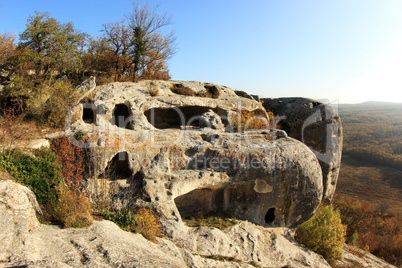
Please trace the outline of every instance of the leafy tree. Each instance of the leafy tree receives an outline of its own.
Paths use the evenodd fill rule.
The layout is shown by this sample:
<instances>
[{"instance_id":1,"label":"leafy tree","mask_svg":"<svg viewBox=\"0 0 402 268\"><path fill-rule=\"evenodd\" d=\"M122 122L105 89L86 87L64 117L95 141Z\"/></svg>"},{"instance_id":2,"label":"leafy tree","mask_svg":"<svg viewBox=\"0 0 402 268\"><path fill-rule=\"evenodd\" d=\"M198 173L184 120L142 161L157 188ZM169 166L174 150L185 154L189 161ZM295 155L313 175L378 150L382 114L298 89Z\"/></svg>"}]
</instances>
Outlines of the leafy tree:
<instances>
[{"instance_id":1,"label":"leafy tree","mask_svg":"<svg viewBox=\"0 0 402 268\"><path fill-rule=\"evenodd\" d=\"M50 77L56 72L66 72L77 71L81 65L80 58L85 42L87 35L75 29L71 22L63 24L51 17L47 12L43 13L36 11L34 16L30 16L27 21L27 26L25 30L20 36L19 49L25 49L26 54L26 59L33 63L35 74L38 76Z\"/></svg>"},{"instance_id":2,"label":"leafy tree","mask_svg":"<svg viewBox=\"0 0 402 268\"><path fill-rule=\"evenodd\" d=\"M71 22L62 24L47 13L36 12L35 15L28 17L26 28L20 35L20 41L15 51L7 56L6 63L9 73L8 78L10 86L5 89L3 93L6 96L26 115L34 118L44 123L49 123L54 126L61 126L64 122L64 115L74 100L76 92L69 81L54 80L55 75L66 74L75 74L81 67L81 58L83 49L87 35L75 29Z\"/></svg>"},{"instance_id":3,"label":"leafy tree","mask_svg":"<svg viewBox=\"0 0 402 268\"><path fill-rule=\"evenodd\" d=\"M103 53L98 54L100 57L105 56L106 60L105 62L111 67L108 67L118 76L116 77L121 77L127 73L132 64L132 60L130 58L130 54L132 49L133 43L133 39L132 35L126 25L125 20L121 20L121 21L113 23L107 23L103 25L102 33L104 33L104 37L98 41Z\"/></svg>"},{"instance_id":4,"label":"leafy tree","mask_svg":"<svg viewBox=\"0 0 402 268\"><path fill-rule=\"evenodd\" d=\"M144 40L144 32L142 28L138 26L134 29L134 42L133 61L134 65L133 78L134 83L136 80L136 74L140 69L140 65L142 57L143 57L146 50L146 40Z\"/></svg>"}]
</instances>

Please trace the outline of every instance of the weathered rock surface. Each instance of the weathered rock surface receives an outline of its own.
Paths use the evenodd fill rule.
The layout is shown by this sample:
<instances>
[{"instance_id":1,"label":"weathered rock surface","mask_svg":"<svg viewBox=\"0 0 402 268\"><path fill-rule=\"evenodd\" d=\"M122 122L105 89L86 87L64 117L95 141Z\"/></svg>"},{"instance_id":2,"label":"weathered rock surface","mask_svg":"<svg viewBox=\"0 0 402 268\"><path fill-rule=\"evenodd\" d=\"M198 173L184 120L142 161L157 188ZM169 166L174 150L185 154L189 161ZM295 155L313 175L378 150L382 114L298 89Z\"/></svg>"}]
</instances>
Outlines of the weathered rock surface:
<instances>
[{"instance_id":1,"label":"weathered rock surface","mask_svg":"<svg viewBox=\"0 0 402 268\"><path fill-rule=\"evenodd\" d=\"M282 98L272 99L266 98L262 100L265 109L271 111L275 114L280 116L280 124L283 130L285 130L289 136L303 142L314 152L321 166L323 175L323 184L324 188L323 201L331 201L334 194L339 173L342 151L342 146L343 138L341 120L337 112L330 106L310 99L302 98Z\"/></svg>"},{"instance_id":2,"label":"weathered rock surface","mask_svg":"<svg viewBox=\"0 0 402 268\"><path fill-rule=\"evenodd\" d=\"M0 262L12 258L17 254L25 254L23 252L33 250L30 246L24 243L29 239L31 234L39 227L34 208L39 209L36 199L32 192L26 187L8 180L0 180L0 258Z\"/></svg>"},{"instance_id":3,"label":"weathered rock surface","mask_svg":"<svg viewBox=\"0 0 402 268\"><path fill-rule=\"evenodd\" d=\"M80 94L84 97L85 97L91 93L96 87L96 78L92 76L91 77L79 84L76 88Z\"/></svg>"},{"instance_id":4,"label":"weathered rock surface","mask_svg":"<svg viewBox=\"0 0 402 268\"><path fill-rule=\"evenodd\" d=\"M286 229L280 229L272 230L256 226L247 222L243 222L224 231L213 228L183 228L179 238L171 241L160 237L155 245L140 235L123 231L110 221L96 221L88 229L61 229L56 226L40 225L36 219L34 210L27 196L32 193L24 187L8 180L0 182L0 206L1 224L0 235L2 239L1 248L0 267L20 266L37 267L252 267L249 262L254 261L264 266L279 267L286 265L294 265L298 267L327 267L326 263L321 256L317 255L294 243L293 239L288 235ZM237 258L243 262L238 263L220 262L202 256L218 255Z\"/></svg>"},{"instance_id":5,"label":"weathered rock surface","mask_svg":"<svg viewBox=\"0 0 402 268\"><path fill-rule=\"evenodd\" d=\"M38 140L34 140L30 141L27 147L33 149L38 149L42 147L49 148L50 148L50 144L49 140L45 139L36 139Z\"/></svg>"},{"instance_id":6,"label":"weathered rock surface","mask_svg":"<svg viewBox=\"0 0 402 268\"><path fill-rule=\"evenodd\" d=\"M85 229L62 229L57 226L45 225L39 223L35 217L34 202L29 200L33 194L30 190L9 180L2 180L4 174L0 174L0 235L2 243L0 243L0 267L133 267L252 267L252 262L264 267L330 267L322 257L299 245L293 239L291 233L288 228L266 228L243 221L223 231L213 228L204 227L194 228L185 227L176 229L175 239L169 236L157 239L157 243L153 243L147 240L140 235L123 231L110 221L96 221L89 227ZM361 264L365 267L394 267L369 254L362 258L353 255L346 249L344 261L338 264L353 265ZM235 257L239 262L219 261L207 258L205 256L214 256Z\"/></svg>"},{"instance_id":7,"label":"weathered rock surface","mask_svg":"<svg viewBox=\"0 0 402 268\"><path fill-rule=\"evenodd\" d=\"M241 110L267 118L264 106L252 99L240 97L230 88L209 83L166 81L143 81L135 83L115 83L96 88L96 94L91 101L77 105L70 112L65 130L72 138L79 133L85 134L85 143L81 143L90 153L89 161L92 165L91 173L87 175L85 188L94 203L107 201L115 210L124 207L149 206L155 209L168 233L182 223L181 219L199 211L225 211L239 219L246 220L262 226L295 227L312 216L322 199L323 185L321 168L315 155L306 145L286 135L284 131L272 129L258 130L235 132L233 125ZM158 95L149 92L157 87Z\"/></svg>"}]
</instances>

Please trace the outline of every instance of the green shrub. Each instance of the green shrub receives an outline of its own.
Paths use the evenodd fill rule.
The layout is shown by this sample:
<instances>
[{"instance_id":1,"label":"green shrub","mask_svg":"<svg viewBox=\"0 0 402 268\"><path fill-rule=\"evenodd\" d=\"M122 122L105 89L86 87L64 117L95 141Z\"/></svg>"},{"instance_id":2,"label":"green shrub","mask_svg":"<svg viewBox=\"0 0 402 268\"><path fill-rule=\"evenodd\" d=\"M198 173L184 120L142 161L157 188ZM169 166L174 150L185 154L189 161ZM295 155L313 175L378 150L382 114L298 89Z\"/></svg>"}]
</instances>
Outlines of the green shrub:
<instances>
[{"instance_id":1,"label":"green shrub","mask_svg":"<svg viewBox=\"0 0 402 268\"><path fill-rule=\"evenodd\" d=\"M56 206L58 197L55 187L60 184L63 180L61 175L60 168L57 163L57 155L48 149L35 150L34 153L35 157L15 151L9 155L5 154L0 154L0 169L9 173L20 183L29 187L33 192L35 194L39 204L46 210L53 210Z\"/></svg>"},{"instance_id":2,"label":"green shrub","mask_svg":"<svg viewBox=\"0 0 402 268\"><path fill-rule=\"evenodd\" d=\"M115 223L122 229L125 231L128 231L135 232L135 227L137 218L138 217L126 208L122 208L124 209L117 211L113 213L111 213L105 210L101 213L103 217L107 220L109 220Z\"/></svg>"},{"instance_id":3,"label":"green shrub","mask_svg":"<svg viewBox=\"0 0 402 268\"><path fill-rule=\"evenodd\" d=\"M107 220L113 221L115 223L123 230L141 234L147 239L153 242L156 242L156 237L162 237L162 231L161 226L158 220L151 210L146 208L140 208L135 214L130 211L126 208L122 208L124 209L112 213L105 211L102 212L102 216Z\"/></svg>"},{"instance_id":4,"label":"green shrub","mask_svg":"<svg viewBox=\"0 0 402 268\"><path fill-rule=\"evenodd\" d=\"M303 244L313 251L321 255L331 264L336 260L342 259L342 249L345 242L346 227L342 224L339 211L334 209L331 205L320 207L316 214L310 219L299 226L295 237L298 242Z\"/></svg>"}]
</instances>

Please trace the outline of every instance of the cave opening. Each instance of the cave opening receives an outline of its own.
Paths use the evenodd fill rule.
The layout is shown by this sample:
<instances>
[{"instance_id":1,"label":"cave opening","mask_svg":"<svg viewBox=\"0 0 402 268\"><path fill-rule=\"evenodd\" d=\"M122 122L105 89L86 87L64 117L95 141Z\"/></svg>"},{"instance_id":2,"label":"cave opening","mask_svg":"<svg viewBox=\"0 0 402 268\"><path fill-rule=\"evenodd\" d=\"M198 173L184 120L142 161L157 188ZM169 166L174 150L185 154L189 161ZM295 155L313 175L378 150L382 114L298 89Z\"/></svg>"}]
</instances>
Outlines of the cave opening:
<instances>
[{"instance_id":1,"label":"cave opening","mask_svg":"<svg viewBox=\"0 0 402 268\"><path fill-rule=\"evenodd\" d=\"M186 194L176 197L174 201L177 207L182 218L186 219L197 213L207 213L211 211L212 189L208 188L203 188L201 189L196 189Z\"/></svg>"},{"instance_id":2,"label":"cave opening","mask_svg":"<svg viewBox=\"0 0 402 268\"><path fill-rule=\"evenodd\" d=\"M148 110L144 113L149 123L150 123L155 127L159 129L179 129L183 126L190 126L194 128L200 128L199 119L201 115L209 111L211 108L209 107L195 106L186 106L182 107L162 108L153 108ZM223 110L217 109L212 109L216 113L221 116L223 114Z\"/></svg>"},{"instance_id":3,"label":"cave opening","mask_svg":"<svg viewBox=\"0 0 402 268\"><path fill-rule=\"evenodd\" d=\"M83 105L83 116L82 118L84 122L90 124L95 123L95 110L93 109L92 105L87 103Z\"/></svg>"},{"instance_id":4,"label":"cave opening","mask_svg":"<svg viewBox=\"0 0 402 268\"><path fill-rule=\"evenodd\" d=\"M275 208L272 208L268 209L268 210L265 216L265 223L270 224L272 224L274 222L275 218Z\"/></svg>"},{"instance_id":5,"label":"cave opening","mask_svg":"<svg viewBox=\"0 0 402 268\"><path fill-rule=\"evenodd\" d=\"M218 89L215 85L204 85L204 87L206 90L206 96L212 98L219 98L220 94L219 90Z\"/></svg>"},{"instance_id":6,"label":"cave opening","mask_svg":"<svg viewBox=\"0 0 402 268\"><path fill-rule=\"evenodd\" d=\"M117 104L114 109L113 112L113 116L111 120L111 123L121 128L130 129L132 129L132 126L130 121L131 117L131 113L128 106L124 104Z\"/></svg>"},{"instance_id":7,"label":"cave opening","mask_svg":"<svg viewBox=\"0 0 402 268\"><path fill-rule=\"evenodd\" d=\"M129 165L129 157L127 153L128 152L119 152L109 161L105 171L105 176L112 179L126 179L131 177L132 175L132 171Z\"/></svg>"},{"instance_id":8,"label":"cave opening","mask_svg":"<svg viewBox=\"0 0 402 268\"><path fill-rule=\"evenodd\" d=\"M175 198L174 201L177 207L182 218L186 219L190 218L195 215L203 214L204 215L213 212L224 212L224 188L219 188L215 189L209 188L199 188L182 195Z\"/></svg>"}]
</instances>

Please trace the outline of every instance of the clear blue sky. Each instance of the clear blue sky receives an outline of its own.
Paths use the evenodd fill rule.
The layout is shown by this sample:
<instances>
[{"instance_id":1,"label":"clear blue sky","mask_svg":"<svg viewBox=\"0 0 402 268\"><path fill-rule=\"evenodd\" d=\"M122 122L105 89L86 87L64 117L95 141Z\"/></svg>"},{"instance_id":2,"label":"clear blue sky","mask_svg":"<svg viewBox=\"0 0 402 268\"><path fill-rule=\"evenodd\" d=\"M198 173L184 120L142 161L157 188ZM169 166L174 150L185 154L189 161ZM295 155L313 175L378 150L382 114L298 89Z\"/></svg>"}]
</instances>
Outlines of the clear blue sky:
<instances>
[{"instance_id":1,"label":"clear blue sky","mask_svg":"<svg viewBox=\"0 0 402 268\"><path fill-rule=\"evenodd\" d=\"M166 30L174 29L178 40L178 51L169 63L172 79L177 80L193 80L220 84L266 97L299 96L321 99L338 100L342 103L370 101L385 101L402 102L402 0L259 0L163 0L159 1L149 0L150 5L160 3L159 11L166 11L173 16L175 24ZM24 30L27 18L37 10L42 12L49 11L53 17L62 22L72 21L77 28L94 36L99 35L102 23L120 20L132 9L132 1L112 0L49 1L41 0L0 0L0 32L14 32L18 35Z\"/></svg>"}]
</instances>

